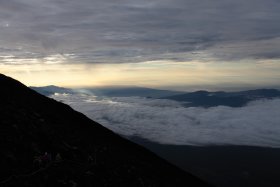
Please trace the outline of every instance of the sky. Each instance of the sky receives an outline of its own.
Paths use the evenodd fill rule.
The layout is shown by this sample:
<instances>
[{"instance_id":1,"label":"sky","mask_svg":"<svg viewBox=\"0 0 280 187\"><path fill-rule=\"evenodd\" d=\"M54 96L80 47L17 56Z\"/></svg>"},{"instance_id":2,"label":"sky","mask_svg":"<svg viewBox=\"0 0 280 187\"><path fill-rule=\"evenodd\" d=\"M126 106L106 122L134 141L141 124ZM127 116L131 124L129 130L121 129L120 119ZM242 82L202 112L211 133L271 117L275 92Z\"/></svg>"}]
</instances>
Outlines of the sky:
<instances>
[{"instance_id":1,"label":"sky","mask_svg":"<svg viewBox=\"0 0 280 187\"><path fill-rule=\"evenodd\" d=\"M280 0L274 0L148 0L108 0L104 1L98 0L0 0L0 72L13 77L30 86L54 85L72 87L82 87L116 85L129 85L186 90L191 88L218 89L236 89L258 87L279 87L280 73Z\"/></svg>"}]
</instances>

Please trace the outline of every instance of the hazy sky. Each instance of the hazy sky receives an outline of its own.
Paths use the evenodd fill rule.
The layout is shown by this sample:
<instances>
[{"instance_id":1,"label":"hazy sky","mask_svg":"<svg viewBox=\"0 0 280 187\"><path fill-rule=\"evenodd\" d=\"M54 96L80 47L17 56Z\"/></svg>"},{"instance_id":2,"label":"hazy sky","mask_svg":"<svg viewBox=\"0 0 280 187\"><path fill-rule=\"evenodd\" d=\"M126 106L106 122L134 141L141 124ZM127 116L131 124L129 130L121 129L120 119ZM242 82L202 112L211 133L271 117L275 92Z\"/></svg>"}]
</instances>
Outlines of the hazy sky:
<instances>
[{"instance_id":1,"label":"hazy sky","mask_svg":"<svg viewBox=\"0 0 280 187\"><path fill-rule=\"evenodd\" d=\"M280 74L280 0L274 0L144 0L140 1L132 0L33 0L0 0L0 72L16 78L29 85L41 85L54 84L62 86L82 86L119 84L147 86L152 87L203 87L207 88L232 87L266 87L279 86Z\"/></svg>"}]
</instances>

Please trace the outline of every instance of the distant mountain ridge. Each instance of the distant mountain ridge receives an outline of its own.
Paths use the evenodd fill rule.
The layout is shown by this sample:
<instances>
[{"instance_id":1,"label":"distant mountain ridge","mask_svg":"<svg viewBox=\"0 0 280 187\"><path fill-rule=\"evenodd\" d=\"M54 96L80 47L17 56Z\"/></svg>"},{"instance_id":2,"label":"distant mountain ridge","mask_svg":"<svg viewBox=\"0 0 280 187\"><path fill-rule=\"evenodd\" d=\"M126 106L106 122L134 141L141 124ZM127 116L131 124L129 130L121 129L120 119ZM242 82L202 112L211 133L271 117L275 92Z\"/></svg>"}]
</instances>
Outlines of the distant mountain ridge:
<instances>
[{"instance_id":1,"label":"distant mountain ridge","mask_svg":"<svg viewBox=\"0 0 280 187\"><path fill-rule=\"evenodd\" d=\"M75 111L67 105L61 103L37 93L15 80L0 74L0 84L3 89L0 93L0 165L0 186L37 186L45 187L50 186L145 186L208 186L208 184L168 163L142 147L122 138L99 124L89 119L81 113ZM38 161L38 158L44 158L43 163ZM42 156L47 154L47 158Z\"/></svg>"},{"instance_id":2,"label":"distant mountain ridge","mask_svg":"<svg viewBox=\"0 0 280 187\"><path fill-rule=\"evenodd\" d=\"M56 93L64 94L62 93L70 94L75 93L75 91L71 89L67 88L60 87L52 85L48 85L50 86L40 87L31 87L33 86L29 87L34 90L43 95L48 96L52 95Z\"/></svg>"},{"instance_id":3,"label":"distant mountain ridge","mask_svg":"<svg viewBox=\"0 0 280 187\"><path fill-rule=\"evenodd\" d=\"M133 96L142 97L148 97L158 99L166 99L184 102L183 106L190 107L207 107L222 106L237 107L241 107L247 104L248 102L260 99L265 99L280 98L280 91L276 89L260 89L243 91L235 92L223 92L225 91L210 92L202 90L193 92L183 92L164 90L160 90L147 88L137 87L109 87L95 88L73 89L65 88L53 86L48 86L44 87L29 87L32 89L44 95L49 96L56 93L64 94L64 93L68 94L81 93L100 96L115 97L129 97Z\"/></svg>"},{"instance_id":4,"label":"distant mountain ridge","mask_svg":"<svg viewBox=\"0 0 280 187\"><path fill-rule=\"evenodd\" d=\"M133 96L146 97L150 97L155 98L171 96L181 94L185 92L175 91L163 90L147 88L140 87L126 86L106 87L88 88L72 89L54 86L46 86L44 87L29 87L32 89L44 95L48 96L57 93L78 93L91 94L99 96L118 97L129 97Z\"/></svg>"},{"instance_id":5,"label":"distant mountain ridge","mask_svg":"<svg viewBox=\"0 0 280 187\"><path fill-rule=\"evenodd\" d=\"M223 92L221 91L217 92L199 91L188 93L176 95L175 96L163 97L160 99L168 99L182 102L186 102L184 106L199 107L209 107L220 106L241 107L247 104L248 102L260 99L265 99L280 98L280 91L276 89L258 89L256 90L252 90L236 92Z\"/></svg>"}]
</instances>

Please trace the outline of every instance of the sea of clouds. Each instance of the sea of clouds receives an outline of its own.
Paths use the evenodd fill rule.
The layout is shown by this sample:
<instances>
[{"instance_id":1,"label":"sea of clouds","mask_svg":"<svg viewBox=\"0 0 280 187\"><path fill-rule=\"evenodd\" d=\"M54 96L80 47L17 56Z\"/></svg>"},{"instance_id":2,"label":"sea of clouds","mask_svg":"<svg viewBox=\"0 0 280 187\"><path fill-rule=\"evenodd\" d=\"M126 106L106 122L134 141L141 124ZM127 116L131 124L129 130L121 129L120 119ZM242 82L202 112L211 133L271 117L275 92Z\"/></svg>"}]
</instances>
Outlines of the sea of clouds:
<instances>
[{"instance_id":1,"label":"sea of clouds","mask_svg":"<svg viewBox=\"0 0 280 187\"><path fill-rule=\"evenodd\" d=\"M267 147L280 147L280 99L266 100L260 100L249 103L246 107L234 108L222 106L208 108L194 107L187 108L182 106L181 103L169 100L154 99L135 97L117 97L113 98L74 94L56 94L51 97L67 104L108 128L121 135L131 137L137 136L145 139L163 144L180 145L195 145L199 146L210 145L245 145Z\"/></svg>"}]
</instances>

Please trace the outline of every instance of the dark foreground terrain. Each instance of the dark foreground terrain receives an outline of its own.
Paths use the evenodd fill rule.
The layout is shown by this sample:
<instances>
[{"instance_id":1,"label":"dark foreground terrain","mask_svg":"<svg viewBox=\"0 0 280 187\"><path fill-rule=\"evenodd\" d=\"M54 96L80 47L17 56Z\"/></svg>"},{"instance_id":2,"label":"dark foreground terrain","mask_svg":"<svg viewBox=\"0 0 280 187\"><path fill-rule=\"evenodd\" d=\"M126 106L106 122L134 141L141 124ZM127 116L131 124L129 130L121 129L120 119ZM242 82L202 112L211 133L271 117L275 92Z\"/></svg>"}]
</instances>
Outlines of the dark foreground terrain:
<instances>
[{"instance_id":1,"label":"dark foreground terrain","mask_svg":"<svg viewBox=\"0 0 280 187\"><path fill-rule=\"evenodd\" d=\"M133 186L170 186L174 187L179 186L208 186L208 184L168 163L154 154L141 147L122 138L64 104L48 98L39 94L20 83L10 78L0 74L0 83L1 87L0 98L0 186L34 186L38 187L53 186Z\"/></svg>"},{"instance_id":2,"label":"dark foreground terrain","mask_svg":"<svg viewBox=\"0 0 280 187\"><path fill-rule=\"evenodd\" d=\"M206 181L211 183L218 187L276 187L280 186L280 148L269 148L245 146L201 146L203 147L191 146L164 145L147 141L136 137L130 139L146 147L170 162L185 170L190 171Z\"/></svg>"}]
</instances>

